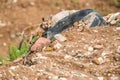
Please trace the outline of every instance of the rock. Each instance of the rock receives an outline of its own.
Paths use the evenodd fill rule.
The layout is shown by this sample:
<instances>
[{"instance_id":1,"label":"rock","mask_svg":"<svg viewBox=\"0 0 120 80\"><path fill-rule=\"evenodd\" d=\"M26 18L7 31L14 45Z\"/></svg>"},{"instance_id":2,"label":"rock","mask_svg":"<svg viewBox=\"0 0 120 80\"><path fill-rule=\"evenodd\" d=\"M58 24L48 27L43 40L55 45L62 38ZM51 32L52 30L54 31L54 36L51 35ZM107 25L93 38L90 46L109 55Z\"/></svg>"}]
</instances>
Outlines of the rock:
<instances>
[{"instance_id":1,"label":"rock","mask_svg":"<svg viewBox=\"0 0 120 80\"><path fill-rule=\"evenodd\" d=\"M11 33L10 36L10 38L14 39L16 36L14 33Z\"/></svg>"},{"instance_id":2,"label":"rock","mask_svg":"<svg viewBox=\"0 0 120 80\"><path fill-rule=\"evenodd\" d=\"M54 49L60 49L62 46L58 41L54 46Z\"/></svg>"},{"instance_id":3,"label":"rock","mask_svg":"<svg viewBox=\"0 0 120 80\"><path fill-rule=\"evenodd\" d=\"M30 5L33 6L36 4L34 2L30 2Z\"/></svg>"},{"instance_id":4,"label":"rock","mask_svg":"<svg viewBox=\"0 0 120 80\"><path fill-rule=\"evenodd\" d=\"M120 27L116 27L116 30L120 30Z\"/></svg>"},{"instance_id":5,"label":"rock","mask_svg":"<svg viewBox=\"0 0 120 80\"><path fill-rule=\"evenodd\" d=\"M2 63L4 62L0 62L0 65L4 64Z\"/></svg>"},{"instance_id":6,"label":"rock","mask_svg":"<svg viewBox=\"0 0 120 80\"><path fill-rule=\"evenodd\" d=\"M31 51L35 51L41 48L50 43L50 40L46 38L42 37L40 37L33 45L31 48Z\"/></svg>"},{"instance_id":7,"label":"rock","mask_svg":"<svg viewBox=\"0 0 120 80\"><path fill-rule=\"evenodd\" d=\"M116 51L119 55L120 53L120 46L118 46Z\"/></svg>"},{"instance_id":8,"label":"rock","mask_svg":"<svg viewBox=\"0 0 120 80\"><path fill-rule=\"evenodd\" d=\"M97 58L94 58L93 62L98 65L100 65L104 63L106 61L101 57Z\"/></svg>"},{"instance_id":9,"label":"rock","mask_svg":"<svg viewBox=\"0 0 120 80\"><path fill-rule=\"evenodd\" d=\"M103 45L94 45L94 49L102 49L103 47Z\"/></svg>"},{"instance_id":10,"label":"rock","mask_svg":"<svg viewBox=\"0 0 120 80\"><path fill-rule=\"evenodd\" d=\"M98 80L104 80L104 77L98 77Z\"/></svg>"},{"instance_id":11,"label":"rock","mask_svg":"<svg viewBox=\"0 0 120 80\"><path fill-rule=\"evenodd\" d=\"M65 36L64 38L64 36L60 34L57 34L53 37L56 39L61 42L63 42L67 40Z\"/></svg>"},{"instance_id":12,"label":"rock","mask_svg":"<svg viewBox=\"0 0 120 80\"><path fill-rule=\"evenodd\" d=\"M7 25L7 23L3 22L0 20L0 27L3 27Z\"/></svg>"},{"instance_id":13,"label":"rock","mask_svg":"<svg viewBox=\"0 0 120 80\"><path fill-rule=\"evenodd\" d=\"M13 0L13 3L17 3L18 0Z\"/></svg>"},{"instance_id":14,"label":"rock","mask_svg":"<svg viewBox=\"0 0 120 80\"><path fill-rule=\"evenodd\" d=\"M68 55L66 55L65 54L64 59L72 59L72 56Z\"/></svg>"},{"instance_id":15,"label":"rock","mask_svg":"<svg viewBox=\"0 0 120 80\"><path fill-rule=\"evenodd\" d=\"M110 23L112 25L114 25L118 22L116 20L112 20Z\"/></svg>"},{"instance_id":16,"label":"rock","mask_svg":"<svg viewBox=\"0 0 120 80\"><path fill-rule=\"evenodd\" d=\"M8 69L14 70L19 66L12 66Z\"/></svg>"},{"instance_id":17,"label":"rock","mask_svg":"<svg viewBox=\"0 0 120 80\"><path fill-rule=\"evenodd\" d=\"M101 56L103 56L103 57L108 55L109 53L110 55L110 51L106 50L102 52Z\"/></svg>"},{"instance_id":18,"label":"rock","mask_svg":"<svg viewBox=\"0 0 120 80\"><path fill-rule=\"evenodd\" d=\"M0 34L0 38L4 37L3 36L3 34Z\"/></svg>"},{"instance_id":19,"label":"rock","mask_svg":"<svg viewBox=\"0 0 120 80\"><path fill-rule=\"evenodd\" d=\"M3 46L7 46L7 42L6 44L4 41Z\"/></svg>"},{"instance_id":20,"label":"rock","mask_svg":"<svg viewBox=\"0 0 120 80\"><path fill-rule=\"evenodd\" d=\"M90 57L93 53L88 51L84 53L83 56Z\"/></svg>"},{"instance_id":21,"label":"rock","mask_svg":"<svg viewBox=\"0 0 120 80\"><path fill-rule=\"evenodd\" d=\"M119 14L120 16L120 12L118 12L113 14L112 14L108 20L108 22L110 22L116 19Z\"/></svg>"},{"instance_id":22,"label":"rock","mask_svg":"<svg viewBox=\"0 0 120 80\"><path fill-rule=\"evenodd\" d=\"M60 80L67 80L67 79L62 77L60 78L58 79Z\"/></svg>"},{"instance_id":23,"label":"rock","mask_svg":"<svg viewBox=\"0 0 120 80\"><path fill-rule=\"evenodd\" d=\"M47 77L51 80L58 80L59 77L57 76L49 76Z\"/></svg>"},{"instance_id":24,"label":"rock","mask_svg":"<svg viewBox=\"0 0 120 80\"><path fill-rule=\"evenodd\" d=\"M89 46L88 48L88 52L89 51L91 52L95 50L94 49L92 46Z\"/></svg>"}]
</instances>

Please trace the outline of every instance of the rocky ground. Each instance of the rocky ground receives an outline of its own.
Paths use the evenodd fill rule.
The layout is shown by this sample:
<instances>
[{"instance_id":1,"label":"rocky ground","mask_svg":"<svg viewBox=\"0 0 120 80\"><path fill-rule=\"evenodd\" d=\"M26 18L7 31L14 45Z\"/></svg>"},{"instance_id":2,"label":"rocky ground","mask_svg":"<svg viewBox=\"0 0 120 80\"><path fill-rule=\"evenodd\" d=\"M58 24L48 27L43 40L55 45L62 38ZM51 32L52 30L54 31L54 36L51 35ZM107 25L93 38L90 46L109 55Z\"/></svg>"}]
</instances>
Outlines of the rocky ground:
<instances>
[{"instance_id":1,"label":"rocky ground","mask_svg":"<svg viewBox=\"0 0 120 80\"><path fill-rule=\"evenodd\" d=\"M0 80L119 80L120 78L120 27L112 26L114 25L105 26L90 28L89 29L84 26L82 26L74 24L75 25L61 33L62 35L66 37L66 40L62 42L56 39L44 50L42 51L36 51L35 53L31 54L27 57L27 64L29 65L23 65L23 59L21 58L8 64L0 66ZM7 8L2 10L1 13L6 12L6 14L0 14L2 17L2 19L6 19L5 21L9 21L10 19L10 25L7 25L0 27L2 30L0 31L1 51L6 52L8 51L3 51L3 50L8 44L13 42L14 41L19 42L17 41L16 40L16 30L17 32L21 29L28 25L31 25L39 23L40 18L49 14L47 13L51 13L52 14L57 12L60 11L56 6L56 8L47 0L42 1L28 0L22 0L18 3L12 4L12 8ZM78 4L76 5L72 3L71 4L68 0L64 0L60 5L60 9L67 9L66 3L68 2L68 4L74 6L69 8L73 9L84 8L90 7L88 8L92 8L97 6L101 4L105 5L102 8L98 7L97 10L101 13L108 10L110 6L106 5L109 2L102 0L98 1L94 6L92 4L94 0L90 0L89 5L82 5L78 7L81 3L85 3L86 0L80 0ZM46 6L45 6L44 10L40 8L44 5L49 5L53 9L53 13L50 9L49 11ZM5 17L9 15L9 13L10 9L12 9L12 11L17 11L14 13L10 13L13 15L8 17ZM118 12L116 7L110 7L112 8L116 11ZM16 14L17 13L21 13L21 14L17 16L12 14ZM30 16L30 19L28 15L35 14L36 11L36 15ZM32 3L28 4L30 2L35 2L36 6ZM36 10L41 9L41 16L39 11ZM28 16L26 15L24 11L27 11ZM29 13L30 10L34 10L34 11ZM44 3L40 5L36 3ZM14 8L17 4L18 8ZM22 13L21 7L22 6L23 11ZM7 6L4 3L3 6ZM24 20L23 16L24 18L25 16L26 20ZM51 0L51 2L54 1L55 0ZM47 12L44 14L45 10ZM11 29L12 29L14 30L12 32ZM91 7L89 6L91 5L93 6ZM15 28L13 29L13 25ZM10 38L6 37L9 36ZM110 11L113 12L115 11ZM18 17L19 19L16 18ZM30 22L32 23L27 23ZM8 13L7 12L8 9Z\"/></svg>"},{"instance_id":2,"label":"rocky ground","mask_svg":"<svg viewBox=\"0 0 120 80\"><path fill-rule=\"evenodd\" d=\"M29 57L28 62L29 66L25 66L21 63L20 65L20 62L12 62L11 65L3 66L0 67L0 79L3 80L119 80L120 78L120 49L120 29L115 27L108 27L110 26L104 27L97 27L88 29L83 27L82 30L80 27L76 26L75 26L68 29L61 34L66 37L66 41L65 42L61 42L58 40L54 40L49 47L49 48L42 52L37 52L33 54L30 54Z\"/></svg>"}]
</instances>

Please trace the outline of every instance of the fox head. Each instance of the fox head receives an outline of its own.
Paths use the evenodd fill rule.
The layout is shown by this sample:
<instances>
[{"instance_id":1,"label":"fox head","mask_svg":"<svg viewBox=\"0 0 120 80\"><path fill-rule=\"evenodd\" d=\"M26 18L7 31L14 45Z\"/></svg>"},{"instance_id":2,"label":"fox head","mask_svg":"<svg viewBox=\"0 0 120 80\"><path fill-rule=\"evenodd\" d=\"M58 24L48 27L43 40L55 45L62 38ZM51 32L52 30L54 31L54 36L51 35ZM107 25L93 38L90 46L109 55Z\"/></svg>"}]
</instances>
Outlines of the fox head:
<instances>
[{"instance_id":1,"label":"fox head","mask_svg":"<svg viewBox=\"0 0 120 80\"><path fill-rule=\"evenodd\" d=\"M46 31L49 30L47 29L51 27L51 20L49 19L45 20L45 18L42 18L42 22L40 26L40 27Z\"/></svg>"}]
</instances>

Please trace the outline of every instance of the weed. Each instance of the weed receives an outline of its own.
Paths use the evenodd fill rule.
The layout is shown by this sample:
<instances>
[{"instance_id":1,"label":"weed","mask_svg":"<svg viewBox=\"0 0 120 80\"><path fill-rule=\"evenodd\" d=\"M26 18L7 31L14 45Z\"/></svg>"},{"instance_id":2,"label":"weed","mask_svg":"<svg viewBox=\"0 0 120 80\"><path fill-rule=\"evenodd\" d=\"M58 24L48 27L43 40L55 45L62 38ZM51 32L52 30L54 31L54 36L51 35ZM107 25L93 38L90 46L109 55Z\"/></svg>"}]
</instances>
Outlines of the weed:
<instances>
[{"instance_id":1,"label":"weed","mask_svg":"<svg viewBox=\"0 0 120 80\"><path fill-rule=\"evenodd\" d=\"M120 22L117 22L116 25L118 27L120 27Z\"/></svg>"},{"instance_id":2,"label":"weed","mask_svg":"<svg viewBox=\"0 0 120 80\"><path fill-rule=\"evenodd\" d=\"M55 4L55 6L60 6L60 2L58 1L56 1Z\"/></svg>"},{"instance_id":3,"label":"weed","mask_svg":"<svg viewBox=\"0 0 120 80\"><path fill-rule=\"evenodd\" d=\"M71 0L72 3L78 3L78 0Z\"/></svg>"},{"instance_id":4,"label":"weed","mask_svg":"<svg viewBox=\"0 0 120 80\"><path fill-rule=\"evenodd\" d=\"M18 58L19 57L23 56L26 52L27 54L28 49L27 45L25 44L26 43L22 44L22 46L20 50L19 50L17 46L11 47L9 45L8 50L8 56L10 60L11 61L12 61Z\"/></svg>"},{"instance_id":5,"label":"weed","mask_svg":"<svg viewBox=\"0 0 120 80\"><path fill-rule=\"evenodd\" d=\"M3 62L3 59L0 55L0 62L4 63Z\"/></svg>"}]
</instances>

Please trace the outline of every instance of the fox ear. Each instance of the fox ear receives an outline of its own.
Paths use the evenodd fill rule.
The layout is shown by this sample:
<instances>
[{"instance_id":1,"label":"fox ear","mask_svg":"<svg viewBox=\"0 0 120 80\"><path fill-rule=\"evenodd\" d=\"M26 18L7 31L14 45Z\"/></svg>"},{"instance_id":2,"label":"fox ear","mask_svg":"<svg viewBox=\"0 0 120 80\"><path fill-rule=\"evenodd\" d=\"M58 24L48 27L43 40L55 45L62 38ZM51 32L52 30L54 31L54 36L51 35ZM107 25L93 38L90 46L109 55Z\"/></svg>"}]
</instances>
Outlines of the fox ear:
<instances>
[{"instance_id":1,"label":"fox ear","mask_svg":"<svg viewBox=\"0 0 120 80\"><path fill-rule=\"evenodd\" d=\"M42 19L43 23L45 20L44 16Z\"/></svg>"}]
</instances>

